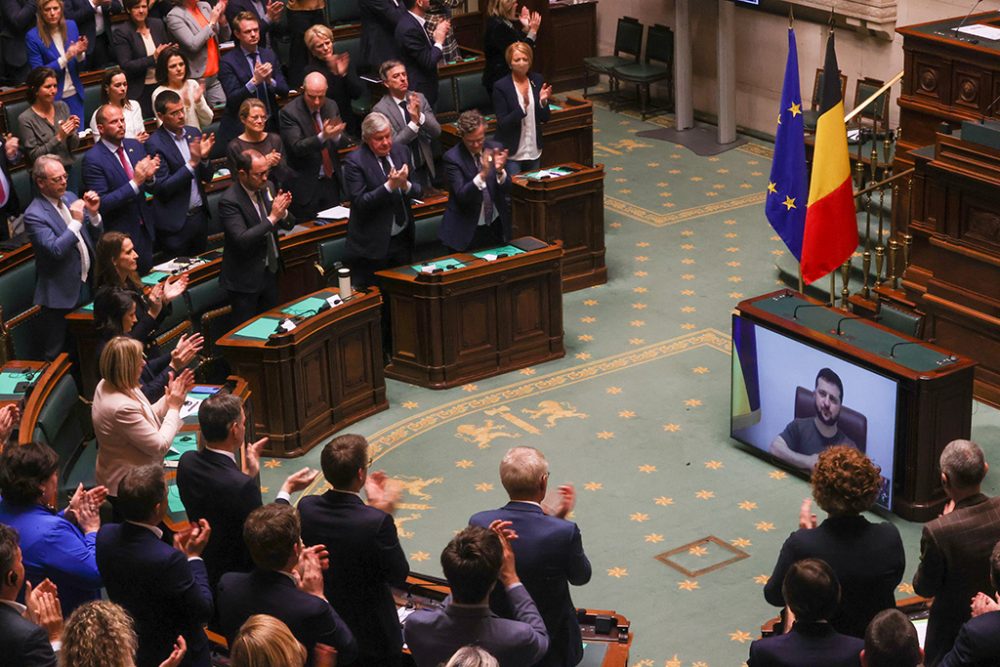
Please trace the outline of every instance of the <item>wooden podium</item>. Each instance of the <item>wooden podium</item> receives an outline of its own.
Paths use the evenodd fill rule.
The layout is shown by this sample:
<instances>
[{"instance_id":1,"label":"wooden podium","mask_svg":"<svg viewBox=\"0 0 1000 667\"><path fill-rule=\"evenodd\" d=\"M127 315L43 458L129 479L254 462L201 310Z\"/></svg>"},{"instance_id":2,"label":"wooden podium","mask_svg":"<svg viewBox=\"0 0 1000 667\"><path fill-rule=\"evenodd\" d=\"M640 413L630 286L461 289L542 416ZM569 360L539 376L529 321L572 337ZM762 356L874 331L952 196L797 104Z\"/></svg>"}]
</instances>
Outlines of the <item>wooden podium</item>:
<instances>
[{"instance_id":1,"label":"wooden podium","mask_svg":"<svg viewBox=\"0 0 1000 667\"><path fill-rule=\"evenodd\" d=\"M429 262L437 271L429 274L410 265L378 272L383 292L391 314L392 348L391 364L384 369L387 377L434 389L451 387L564 356L561 281L560 275L562 248L560 243L551 244L529 237L512 240L509 246L493 250L498 256L492 259L491 250L451 255Z\"/></svg>"},{"instance_id":2,"label":"wooden podium","mask_svg":"<svg viewBox=\"0 0 1000 667\"><path fill-rule=\"evenodd\" d=\"M225 334L217 343L236 374L247 379L251 388L257 435L270 437L265 453L270 456L293 457L303 454L335 431L388 407L385 392L380 325L381 296L376 288L365 294L357 293L341 305L323 310L324 300L338 291L331 288L316 292L262 314ZM283 320L290 317L299 321L293 330L272 334Z\"/></svg>"},{"instance_id":3,"label":"wooden podium","mask_svg":"<svg viewBox=\"0 0 1000 667\"><path fill-rule=\"evenodd\" d=\"M568 292L608 282L605 260L603 165L588 167L581 164L569 163L555 166L566 175L554 175L548 178L538 178L540 171L513 177L512 204L513 236L533 236L549 242L561 241L564 252L562 266L562 290Z\"/></svg>"}]
</instances>

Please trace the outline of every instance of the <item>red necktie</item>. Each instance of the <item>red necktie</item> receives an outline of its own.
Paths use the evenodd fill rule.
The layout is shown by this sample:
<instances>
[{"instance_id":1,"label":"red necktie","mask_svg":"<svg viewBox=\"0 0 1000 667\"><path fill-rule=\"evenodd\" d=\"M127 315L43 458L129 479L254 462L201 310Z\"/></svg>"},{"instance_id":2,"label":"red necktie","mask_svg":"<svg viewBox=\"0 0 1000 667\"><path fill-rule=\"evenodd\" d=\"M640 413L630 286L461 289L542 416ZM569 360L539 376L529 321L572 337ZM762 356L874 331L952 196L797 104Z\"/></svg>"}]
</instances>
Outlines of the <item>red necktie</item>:
<instances>
[{"instance_id":1,"label":"red necktie","mask_svg":"<svg viewBox=\"0 0 1000 667\"><path fill-rule=\"evenodd\" d=\"M333 177L334 169L333 162L329 152L329 150L325 140L322 142L321 153L323 164L323 176L327 178ZM313 116L315 129L318 134L322 133L322 127L319 114L318 113Z\"/></svg>"},{"instance_id":2,"label":"red necktie","mask_svg":"<svg viewBox=\"0 0 1000 667\"><path fill-rule=\"evenodd\" d=\"M134 172L130 163L125 154L123 146L119 145L117 150L117 154L128 179L131 180L134 176Z\"/></svg>"}]
</instances>

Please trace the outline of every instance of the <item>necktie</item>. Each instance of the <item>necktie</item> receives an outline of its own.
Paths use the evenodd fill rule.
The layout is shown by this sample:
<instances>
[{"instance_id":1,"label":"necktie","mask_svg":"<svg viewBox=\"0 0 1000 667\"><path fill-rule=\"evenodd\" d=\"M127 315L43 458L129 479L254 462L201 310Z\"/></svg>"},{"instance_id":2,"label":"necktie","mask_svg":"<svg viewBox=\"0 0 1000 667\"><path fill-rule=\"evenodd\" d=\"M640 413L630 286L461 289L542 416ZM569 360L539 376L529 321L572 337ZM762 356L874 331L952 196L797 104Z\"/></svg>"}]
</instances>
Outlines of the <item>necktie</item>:
<instances>
[{"instance_id":1,"label":"necktie","mask_svg":"<svg viewBox=\"0 0 1000 667\"><path fill-rule=\"evenodd\" d=\"M411 122L412 118L408 110L407 104L406 100L398 102L402 112L405 123L409 124Z\"/></svg>"},{"instance_id":2,"label":"necktie","mask_svg":"<svg viewBox=\"0 0 1000 667\"><path fill-rule=\"evenodd\" d=\"M420 149L420 137L415 137L409 145L413 162L414 168L420 168L424 163L423 156ZM404 121L407 125L412 121L412 117L409 112L406 99L398 103L403 115Z\"/></svg>"},{"instance_id":3,"label":"necktie","mask_svg":"<svg viewBox=\"0 0 1000 667\"><path fill-rule=\"evenodd\" d=\"M127 157L126 157L123 145L119 145L117 149L117 155L128 179L131 180L134 176L134 171Z\"/></svg>"},{"instance_id":4,"label":"necktie","mask_svg":"<svg viewBox=\"0 0 1000 667\"><path fill-rule=\"evenodd\" d=\"M489 189L489 179L491 176L488 172L487 176L486 187L482 190L483 202L482 208L483 224L487 226L492 223L494 214L494 204ZM475 164L478 172L482 163L482 155L478 153L475 157Z\"/></svg>"},{"instance_id":5,"label":"necktie","mask_svg":"<svg viewBox=\"0 0 1000 667\"><path fill-rule=\"evenodd\" d=\"M81 263L81 282L86 282L90 266L90 258L88 250L82 236L83 231L74 233L77 240L77 249L80 255ZM58 201L57 211L68 226L72 220L72 216L62 200Z\"/></svg>"},{"instance_id":6,"label":"necktie","mask_svg":"<svg viewBox=\"0 0 1000 667\"><path fill-rule=\"evenodd\" d=\"M325 140L321 143L322 171L323 178L332 178L334 171L334 167L332 157L329 152L329 148ZM322 123L320 113L316 112L313 117L315 130L318 134L322 133Z\"/></svg>"},{"instance_id":7,"label":"necktie","mask_svg":"<svg viewBox=\"0 0 1000 667\"><path fill-rule=\"evenodd\" d=\"M395 197L394 216L395 222L392 235L398 234L402 229L406 227L408 217L406 213L406 204L402 192L398 192L398 196ZM387 177L392 169L387 157L380 157L379 161L384 172Z\"/></svg>"},{"instance_id":8,"label":"necktie","mask_svg":"<svg viewBox=\"0 0 1000 667\"><path fill-rule=\"evenodd\" d=\"M270 231L267 235L267 241L265 261L265 267L272 273L276 273L278 269L278 250L274 233ZM270 226L271 224L268 218L268 211L263 193L258 190L257 197L257 204L261 217L263 223Z\"/></svg>"}]
</instances>

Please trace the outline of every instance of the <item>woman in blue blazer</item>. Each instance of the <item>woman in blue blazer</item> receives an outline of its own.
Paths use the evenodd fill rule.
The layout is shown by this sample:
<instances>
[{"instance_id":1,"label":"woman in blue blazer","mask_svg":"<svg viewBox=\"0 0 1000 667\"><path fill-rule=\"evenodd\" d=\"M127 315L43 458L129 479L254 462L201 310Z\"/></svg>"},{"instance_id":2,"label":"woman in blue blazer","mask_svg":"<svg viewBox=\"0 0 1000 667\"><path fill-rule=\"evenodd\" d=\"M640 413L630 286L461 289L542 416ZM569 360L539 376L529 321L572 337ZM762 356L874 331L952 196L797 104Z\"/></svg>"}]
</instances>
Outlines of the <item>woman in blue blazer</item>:
<instances>
[{"instance_id":1,"label":"woman in blue blazer","mask_svg":"<svg viewBox=\"0 0 1000 667\"><path fill-rule=\"evenodd\" d=\"M29 63L32 68L42 66L52 68L57 74L58 89L56 100L66 102L71 114L84 119L83 86L78 71L79 65L84 60L88 44L86 37L80 38L75 21L65 19L62 0L45 0L39 3L37 13L37 26L27 33L26 42Z\"/></svg>"},{"instance_id":2,"label":"woman in blue blazer","mask_svg":"<svg viewBox=\"0 0 1000 667\"><path fill-rule=\"evenodd\" d=\"M541 126L550 118L549 101L552 86L544 83L541 75L530 71L533 60L533 49L525 42L515 42L509 46L506 52L506 60L511 69L511 74L498 80L493 86L493 101L497 124L494 138L510 152L506 167L509 176L539 168L541 163L542 137Z\"/></svg>"}]
</instances>

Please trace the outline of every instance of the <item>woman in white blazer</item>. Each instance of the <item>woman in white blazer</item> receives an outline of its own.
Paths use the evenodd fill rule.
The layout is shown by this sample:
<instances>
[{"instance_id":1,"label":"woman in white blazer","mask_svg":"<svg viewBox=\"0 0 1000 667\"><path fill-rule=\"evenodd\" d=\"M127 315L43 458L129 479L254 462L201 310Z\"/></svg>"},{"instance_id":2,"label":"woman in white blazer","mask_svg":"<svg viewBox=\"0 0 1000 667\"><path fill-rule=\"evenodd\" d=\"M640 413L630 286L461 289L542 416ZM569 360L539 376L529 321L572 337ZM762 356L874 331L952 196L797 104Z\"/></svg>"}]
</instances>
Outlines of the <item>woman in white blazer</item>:
<instances>
[{"instance_id":1,"label":"woman in white blazer","mask_svg":"<svg viewBox=\"0 0 1000 667\"><path fill-rule=\"evenodd\" d=\"M194 375L187 369L169 381L164 396L154 404L150 404L140 389L140 377L144 361L142 344L134 339L120 335L111 340L102 352L99 363L102 379L96 388L92 408L92 418L98 445L96 468L97 483L108 487L110 497L116 497L118 484L128 470L134 467L162 461L182 423L179 412L187 393L194 384Z\"/></svg>"}]
</instances>

